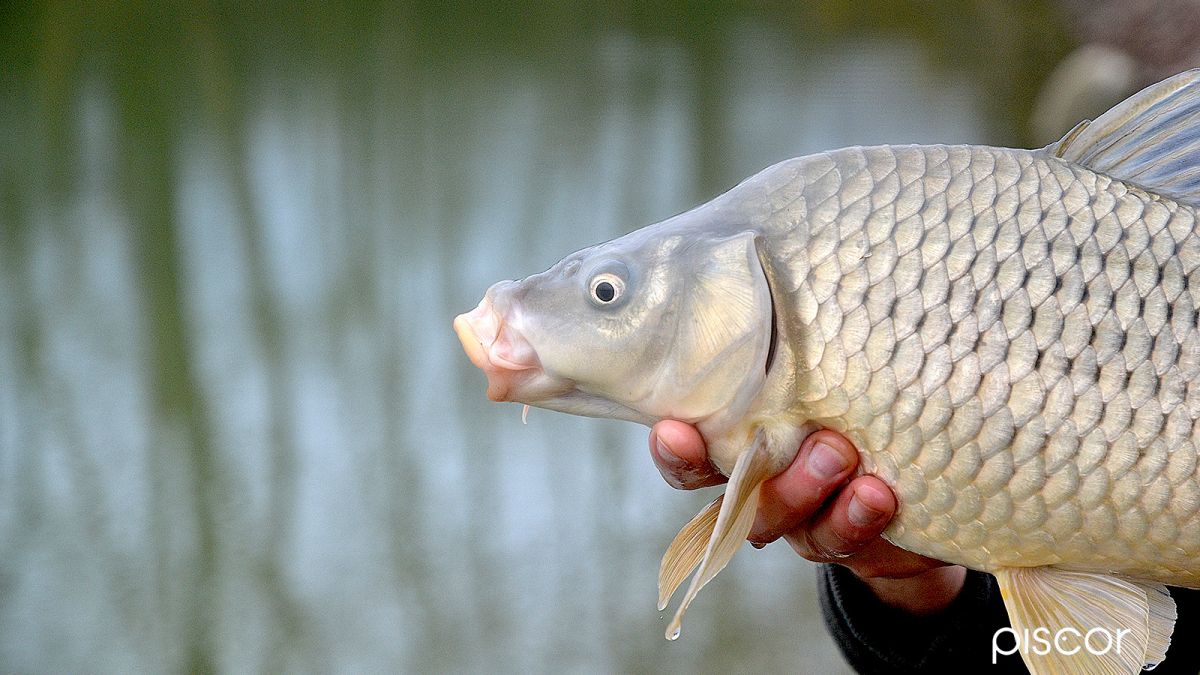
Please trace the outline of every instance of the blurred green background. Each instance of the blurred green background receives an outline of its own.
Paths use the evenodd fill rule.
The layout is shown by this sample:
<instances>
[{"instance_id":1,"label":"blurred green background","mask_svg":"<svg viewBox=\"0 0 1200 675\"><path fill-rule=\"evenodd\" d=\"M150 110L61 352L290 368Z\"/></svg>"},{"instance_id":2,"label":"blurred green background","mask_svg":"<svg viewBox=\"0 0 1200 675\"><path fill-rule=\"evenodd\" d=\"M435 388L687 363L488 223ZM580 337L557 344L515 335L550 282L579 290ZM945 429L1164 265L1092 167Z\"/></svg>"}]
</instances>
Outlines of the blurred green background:
<instances>
[{"instance_id":1,"label":"blurred green background","mask_svg":"<svg viewBox=\"0 0 1200 675\"><path fill-rule=\"evenodd\" d=\"M95 2L0 4L0 672L845 671L819 617L811 567L782 544L743 552L694 604L680 642L663 641L665 616L654 608L657 560L679 526L713 495L675 493L662 482L648 459L644 428L536 411L522 427L517 406L491 404L450 329L451 317L472 307L490 282L540 271L568 252L685 210L777 160L843 145L910 142L1045 143L1031 131L1037 92L1054 66L1084 38L1069 28L1070 8L1039 2L490 2Z\"/></svg>"}]
</instances>

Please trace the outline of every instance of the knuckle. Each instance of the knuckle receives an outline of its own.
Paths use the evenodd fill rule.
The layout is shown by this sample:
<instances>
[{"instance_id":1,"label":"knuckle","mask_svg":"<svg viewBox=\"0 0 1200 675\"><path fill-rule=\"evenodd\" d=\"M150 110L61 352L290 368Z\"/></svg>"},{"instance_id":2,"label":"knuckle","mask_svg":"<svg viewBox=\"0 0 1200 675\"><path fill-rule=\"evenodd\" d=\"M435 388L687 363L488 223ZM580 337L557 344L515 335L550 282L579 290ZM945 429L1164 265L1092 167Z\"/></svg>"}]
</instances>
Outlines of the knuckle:
<instances>
[{"instance_id":1,"label":"knuckle","mask_svg":"<svg viewBox=\"0 0 1200 675\"><path fill-rule=\"evenodd\" d=\"M825 542L818 538L811 529L805 529L803 536L806 548L816 557L812 559L822 562L836 562L843 561L853 555L856 548L848 543L841 537L835 534L832 537L833 541Z\"/></svg>"}]
</instances>

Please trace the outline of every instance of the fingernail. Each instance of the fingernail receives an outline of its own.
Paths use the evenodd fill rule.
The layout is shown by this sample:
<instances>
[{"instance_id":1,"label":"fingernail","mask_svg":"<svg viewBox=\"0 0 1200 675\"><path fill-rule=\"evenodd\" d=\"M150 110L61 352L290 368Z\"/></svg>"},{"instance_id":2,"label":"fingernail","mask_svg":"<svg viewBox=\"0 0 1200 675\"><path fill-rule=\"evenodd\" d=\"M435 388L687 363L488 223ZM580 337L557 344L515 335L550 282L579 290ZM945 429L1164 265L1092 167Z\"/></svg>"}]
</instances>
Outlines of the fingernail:
<instances>
[{"instance_id":1,"label":"fingernail","mask_svg":"<svg viewBox=\"0 0 1200 675\"><path fill-rule=\"evenodd\" d=\"M847 510L847 515L852 524L862 527L870 525L879 520L883 513L868 506L861 501L858 494L854 494L849 502Z\"/></svg>"},{"instance_id":2,"label":"fingernail","mask_svg":"<svg viewBox=\"0 0 1200 675\"><path fill-rule=\"evenodd\" d=\"M657 450L660 460L669 467L673 469L679 469L686 468L687 464L673 452L661 438L656 435L655 440Z\"/></svg>"},{"instance_id":3,"label":"fingernail","mask_svg":"<svg viewBox=\"0 0 1200 675\"><path fill-rule=\"evenodd\" d=\"M756 549L764 549L767 544L763 542L751 542L751 546Z\"/></svg>"},{"instance_id":4,"label":"fingernail","mask_svg":"<svg viewBox=\"0 0 1200 675\"><path fill-rule=\"evenodd\" d=\"M816 442L809 453L806 465L809 474L818 479L825 480L832 478L846 469L848 464L843 455L825 443Z\"/></svg>"}]
</instances>

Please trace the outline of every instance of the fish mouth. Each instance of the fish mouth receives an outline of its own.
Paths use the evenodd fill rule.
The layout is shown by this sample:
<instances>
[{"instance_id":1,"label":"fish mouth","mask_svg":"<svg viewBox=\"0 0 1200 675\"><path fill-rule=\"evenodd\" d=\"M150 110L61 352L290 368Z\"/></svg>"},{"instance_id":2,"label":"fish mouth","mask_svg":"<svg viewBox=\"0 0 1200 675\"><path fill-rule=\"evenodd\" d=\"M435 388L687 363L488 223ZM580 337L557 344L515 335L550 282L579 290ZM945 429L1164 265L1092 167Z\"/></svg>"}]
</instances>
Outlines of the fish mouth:
<instances>
[{"instance_id":1,"label":"fish mouth","mask_svg":"<svg viewBox=\"0 0 1200 675\"><path fill-rule=\"evenodd\" d=\"M495 307L493 286L473 311L458 315L453 322L454 329L472 363L484 372L488 380L487 397L494 401L515 401L514 393L522 382L536 377L541 371L541 364L534 349Z\"/></svg>"}]
</instances>

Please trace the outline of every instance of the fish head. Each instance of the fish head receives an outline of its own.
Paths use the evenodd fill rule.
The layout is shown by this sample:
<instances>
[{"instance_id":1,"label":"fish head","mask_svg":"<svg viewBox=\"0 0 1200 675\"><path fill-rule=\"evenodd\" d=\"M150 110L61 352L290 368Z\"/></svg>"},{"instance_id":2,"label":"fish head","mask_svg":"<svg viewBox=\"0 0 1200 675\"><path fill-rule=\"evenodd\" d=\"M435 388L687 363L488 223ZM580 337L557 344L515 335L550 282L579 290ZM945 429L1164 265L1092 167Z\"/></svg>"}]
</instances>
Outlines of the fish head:
<instances>
[{"instance_id":1,"label":"fish head","mask_svg":"<svg viewBox=\"0 0 1200 675\"><path fill-rule=\"evenodd\" d=\"M695 422L743 410L763 384L773 330L771 297L752 231L724 235L687 233L663 223L572 254L544 272L516 281L502 281L490 287L475 310L457 317L453 325L468 356L488 377L488 397L497 401L511 401L586 416L625 419L647 424L666 418Z\"/></svg>"}]
</instances>

